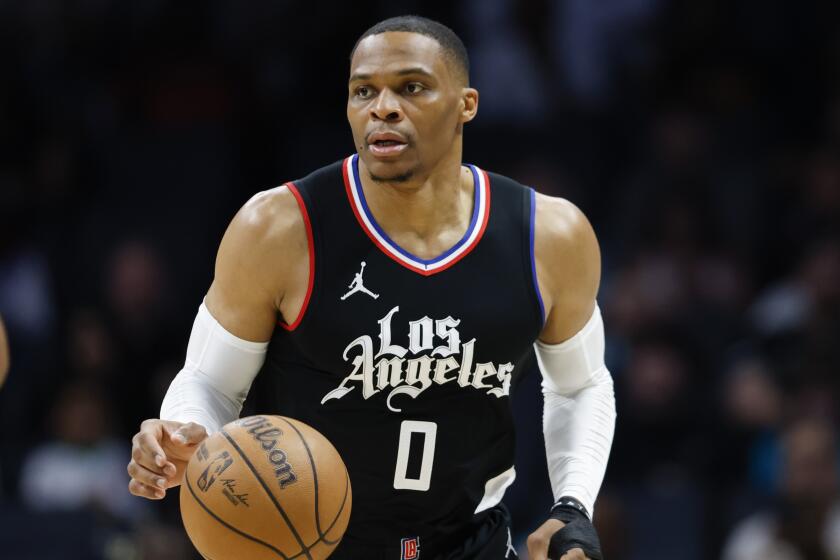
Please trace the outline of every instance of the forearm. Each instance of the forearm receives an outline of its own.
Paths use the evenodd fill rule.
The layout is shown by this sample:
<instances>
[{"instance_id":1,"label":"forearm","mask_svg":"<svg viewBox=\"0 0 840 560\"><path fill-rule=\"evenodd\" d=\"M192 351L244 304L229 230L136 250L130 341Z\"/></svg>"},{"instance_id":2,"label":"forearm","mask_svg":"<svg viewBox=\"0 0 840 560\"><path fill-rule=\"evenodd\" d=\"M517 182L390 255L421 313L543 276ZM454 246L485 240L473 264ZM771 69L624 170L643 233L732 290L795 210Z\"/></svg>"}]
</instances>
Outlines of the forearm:
<instances>
[{"instance_id":1,"label":"forearm","mask_svg":"<svg viewBox=\"0 0 840 560\"><path fill-rule=\"evenodd\" d=\"M549 474L555 501L564 496L574 497L582 503L591 516L597 495L604 477L613 438L616 414L612 378L604 366L594 374L592 384L571 395L559 394L544 385L543 392L545 403L543 423Z\"/></svg>"},{"instance_id":2,"label":"forearm","mask_svg":"<svg viewBox=\"0 0 840 560\"><path fill-rule=\"evenodd\" d=\"M184 423L194 422L204 427L209 435L214 433L227 423L236 419L241 411L244 399L231 398L215 388L209 378L201 372L186 369L182 369L173 380L162 402L160 414L160 419L173 420Z\"/></svg>"},{"instance_id":3,"label":"forearm","mask_svg":"<svg viewBox=\"0 0 840 560\"><path fill-rule=\"evenodd\" d=\"M253 381L263 364L268 344L243 340L225 330L202 304L195 320L188 345L186 362L183 369L176 375L165 396L161 407L160 418L182 422L194 422L204 426L208 433L216 432L225 424L237 418Z\"/></svg>"},{"instance_id":4,"label":"forearm","mask_svg":"<svg viewBox=\"0 0 840 560\"><path fill-rule=\"evenodd\" d=\"M604 334L600 311L598 307L582 330L570 339L560 344L550 345L538 342L535 347L543 378L544 410L543 424L549 473L555 500L569 495L580 501L591 515L605 472L614 433L616 413L612 379L604 363Z\"/></svg>"}]
</instances>

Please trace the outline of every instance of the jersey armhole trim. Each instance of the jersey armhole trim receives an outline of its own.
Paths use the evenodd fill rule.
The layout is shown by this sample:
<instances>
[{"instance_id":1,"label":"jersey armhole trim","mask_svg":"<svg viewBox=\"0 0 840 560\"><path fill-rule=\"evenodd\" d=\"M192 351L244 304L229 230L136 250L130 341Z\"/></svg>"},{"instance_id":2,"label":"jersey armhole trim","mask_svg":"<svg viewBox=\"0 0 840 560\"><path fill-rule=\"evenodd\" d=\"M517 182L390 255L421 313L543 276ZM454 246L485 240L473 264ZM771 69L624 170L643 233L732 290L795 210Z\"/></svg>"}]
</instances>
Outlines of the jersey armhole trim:
<instances>
[{"instance_id":1,"label":"jersey armhole trim","mask_svg":"<svg viewBox=\"0 0 840 560\"><path fill-rule=\"evenodd\" d=\"M309 269L307 291L302 305L294 322L288 324L281 320L277 320L277 324L287 331L293 331L298 327L304 316L309 304L313 289L315 273L315 260L314 241L311 221L304 201L296 185L292 182L285 183L285 185L295 197L305 224L307 240L309 261Z\"/></svg>"},{"instance_id":2,"label":"jersey armhole trim","mask_svg":"<svg viewBox=\"0 0 840 560\"><path fill-rule=\"evenodd\" d=\"M541 325L541 329L545 324L545 308L539 285L536 268L535 245L536 213L536 193L533 188L529 188L530 192L530 207L529 246L532 280L535 293L538 301L540 313Z\"/></svg>"}]
</instances>

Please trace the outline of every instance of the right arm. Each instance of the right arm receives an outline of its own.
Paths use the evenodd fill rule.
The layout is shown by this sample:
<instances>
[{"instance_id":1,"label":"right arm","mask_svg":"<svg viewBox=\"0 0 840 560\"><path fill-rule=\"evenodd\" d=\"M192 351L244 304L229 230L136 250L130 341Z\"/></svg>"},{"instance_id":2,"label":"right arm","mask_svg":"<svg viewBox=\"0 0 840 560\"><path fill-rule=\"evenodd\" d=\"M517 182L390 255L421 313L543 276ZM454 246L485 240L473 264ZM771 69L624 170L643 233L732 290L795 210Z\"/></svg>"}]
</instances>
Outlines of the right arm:
<instances>
[{"instance_id":1,"label":"right arm","mask_svg":"<svg viewBox=\"0 0 840 560\"><path fill-rule=\"evenodd\" d=\"M214 279L205 300L207 308L220 324L231 334L248 341L265 342L271 338L279 314L290 324L299 312L306 294L309 273L307 235L300 209L292 192L285 186L258 194L246 203L232 221L220 245L217 257Z\"/></svg>"},{"instance_id":2,"label":"right arm","mask_svg":"<svg viewBox=\"0 0 840 560\"><path fill-rule=\"evenodd\" d=\"M219 247L213 282L195 320L188 347L185 366L174 379L163 401L160 419L145 420L133 440L132 459L127 468L131 478L129 489L133 494L154 499L163 498L166 489L180 484L189 459L206 436L237 417L253 380L263 363L268 342L280 315L291 323L303 305L308 282L308 252L305 226L296 200L287 187L281 187L257 195L247 202L231 222Z\"/></svg>"}]
</instances>

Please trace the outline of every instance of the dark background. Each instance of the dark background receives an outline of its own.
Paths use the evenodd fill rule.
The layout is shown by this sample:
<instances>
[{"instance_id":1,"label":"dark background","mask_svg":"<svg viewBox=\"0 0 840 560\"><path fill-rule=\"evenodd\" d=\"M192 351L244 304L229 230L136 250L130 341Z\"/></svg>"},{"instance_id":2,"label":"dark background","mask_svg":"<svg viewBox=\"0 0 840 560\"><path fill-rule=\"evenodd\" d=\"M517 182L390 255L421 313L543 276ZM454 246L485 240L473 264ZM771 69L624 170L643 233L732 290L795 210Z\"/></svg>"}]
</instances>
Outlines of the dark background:
<instances>
[{"instance_id":1,"label":"dark background","mask_svg":"<svg viewBox=\"0 0 840 560\"><path fill-rule=\"evenodd\" d=\"M384 17L414 12L446 22L464 39L472 59L472 83L481 93L478 118L465 129L465 160L574 202L590 216L602 245L604 270L601 294L619 414L612 456L595 514L608 560L719 558L801 560L840 559L837 434L840 390L840 2L610 0L383 2L21 0L0 2L0 312L9 330L13 368L0 396L0 558L192 559L179 522L176 491L161 504L129 496L125 471L131 436L144 418L157 416L162 395L183 362L191 321L211 280L215 249L230 218L250 196L345 156L354 150L345 113L348 53L359 34ZM517 482L505 498L514 515L516 545L544 520L551 498L546 479L538 375L533 373L516 394L519 442Z\"/></svg>"}]
</instances>

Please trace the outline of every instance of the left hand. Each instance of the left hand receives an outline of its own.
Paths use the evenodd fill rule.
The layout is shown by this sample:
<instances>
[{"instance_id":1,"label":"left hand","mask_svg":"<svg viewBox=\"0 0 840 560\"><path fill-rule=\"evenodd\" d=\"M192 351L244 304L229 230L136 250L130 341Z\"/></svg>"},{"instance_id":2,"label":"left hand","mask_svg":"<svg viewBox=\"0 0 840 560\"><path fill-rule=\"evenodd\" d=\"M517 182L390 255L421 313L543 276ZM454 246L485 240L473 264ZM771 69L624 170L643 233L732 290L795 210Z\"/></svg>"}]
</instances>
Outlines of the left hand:
<instances>
[{"instance_id":1,"label":"left hand","mask_svg":"<svg viewBox=\"0 0 840 560\"><path fill-rule=\"evenodd\" d=\"M527 547L530 560L590 560L585 555L581 548L574 548L570 550L558 559L549 559L548 552L551 537L566 525L558 519L549 519L529 536L527 540Z\"/></svg>"}]
</instances>

